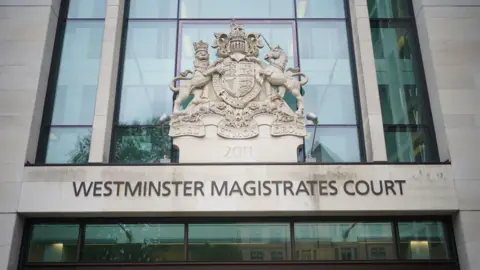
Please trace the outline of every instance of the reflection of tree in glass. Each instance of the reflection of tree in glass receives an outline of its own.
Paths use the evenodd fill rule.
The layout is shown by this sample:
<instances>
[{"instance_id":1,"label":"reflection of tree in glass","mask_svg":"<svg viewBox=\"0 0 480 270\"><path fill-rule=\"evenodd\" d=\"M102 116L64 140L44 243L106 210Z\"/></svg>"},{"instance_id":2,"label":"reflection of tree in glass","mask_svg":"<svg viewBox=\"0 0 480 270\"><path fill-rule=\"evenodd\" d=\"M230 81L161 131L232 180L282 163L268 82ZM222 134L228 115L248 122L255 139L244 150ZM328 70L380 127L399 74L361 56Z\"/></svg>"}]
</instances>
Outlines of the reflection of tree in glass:
<instances>
[{"instance_id":1,"label":"reflection of tree in glass","mask_svg":"<svg viewBox=\"0 0 480 270\"><path fill-rule=\"evenodd\" d=\"M112 161L120 163L152 163L159 162L162 158L166 157L170 158L171 154L171 139L168 135L169 128L168 124L160 125L159 117L155 117L143 123L136 121L129 123L120 123L116 129L114 143L114 151ZM70 153L71 158L70 163L87 163L89 154L90 142L90 135L78 138L75 149Z\"/></svg>"}]
</instances>

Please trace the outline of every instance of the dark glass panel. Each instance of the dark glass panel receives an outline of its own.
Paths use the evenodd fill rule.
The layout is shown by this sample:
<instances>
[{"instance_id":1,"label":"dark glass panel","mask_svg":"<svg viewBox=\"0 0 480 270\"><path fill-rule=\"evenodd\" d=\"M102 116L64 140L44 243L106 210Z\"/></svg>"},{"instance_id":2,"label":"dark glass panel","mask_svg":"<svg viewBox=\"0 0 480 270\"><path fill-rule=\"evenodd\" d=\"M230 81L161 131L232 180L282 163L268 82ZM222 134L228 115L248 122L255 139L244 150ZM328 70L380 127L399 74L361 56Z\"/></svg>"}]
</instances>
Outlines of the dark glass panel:
<instances>
[{"instance_id":1,"label":"dark glass panel","mask_svg":"<svg viewBox=\"0 0 480 270\"><path fill-rule=\"evenodd\" d=\"M420 79L422 78L421 71L418 66L420 60L413 52L415 40L411 29L406 25L402 26L389 23L379 23L377 28L372 28L372 36L374 44L374 49L378 83L379 87L383 118L384 124L423 124L428 122L425 92L426 92Z\"/></svg>"},{"instance_id":2,"label":"dark glass panel","mask_svg":"<svg viewBox=\"0 0 480 270\"><path fill-rule=\"evenodd\" d=\"M53 113L52 125L91 125L93 121L94 109L98 82L104 23L95 21L68 21L66 28L62 51L55 97Z\"/></svg>"},{"instance_id":3,"label":"dark glass panel","mask_svg":"<svg viewBox=\"0 0 480 270\"><path fill-rule=\"evenodd\" d=\"M391 223L367 223L356 222L352 223L298 223L294 224L295 234L295 247L297 256L296 260L387 260L396 258L395 247Z\"/></svg>"},{"instance_id":4,"label":"dark glass panel","mask_svg":"<svg viewBox=\"0 0 480 270\"><path fill-rule=\"evenodd\" d=\"M91 132L91 128L87 127L52 127L49 132L47 152L46 159L46 163L72 163L76 164L81 163L87 163L89 156Z\"/></svg>"},{"instance_id":5,"label":"dark glass panel","mask_svg":"<svg viewBox=\"0 0 480 270\"><path fill-rule=\"evenodd\" d=\"M69 0L69 5L68 18L105 18L106 10L106 0Z\"/></svg>"},{"instance_id":6,"label":"dark glass panel","mask_svg":"<svg viewBox=\"0 0 480 270\"><path fill-rule=\"evenodd\" d=\"M177 18L177 8L178 4L177 0L130 0L129 18Z\"/></svg>"},{"instance_id":7,"label":"dark glass panel","mask_svg":"<svg viewBox=\"0 0 480 270\"><path fill-rule=\"evenodd\" d=\"M433 153L434 147L430 144L433 140L428 129L424 129L417 127L394 127L388 128L385 128L385 137L388 160L392 162L425 162L434 161L437 155Z\"/></svg>"},{"instance_id":8,"label":"dark glass panel","mask_svg":"<svg viewBox=\"0 0 480 270\"><path fill-rule=\"evenodd\" d=\"M227 1L221 0L180 0L180 18L224 18L228 19L235 18L259 18L263 19L268 18L294 18L293 0L231 0Z\"/></svg>"},{"instance_id":9,"label":"dark glass panel","mask_svg":"<svg viewBox=\"0 0 480 270\"><path fill-rule=\"evenodd\" d=\"M173 93L168 86L170 80L174 77L176 36L176 22L152 22L136 21L134 22L129 22L128 28L126 50L122 84L119 123L123 125L149 125L154 119L159 117L164 113L170 113L172 109L172 103Z\"/></svg>"},{"instance_id":10,"label":"dark glass panel","mask_svg":"<svg viewBox=\"0 0 480 270\"><path fill-rule=\"evenodd\" d=\"M410 6L410 0L368 0L368 6L369 14L370 18L399 18L412 17ZM418 1L414 0L412 1Z\"/></svg>"},{"instance_id":11,"label":"dark glass panel","mask_svg":"<svg viewBox=\"0 0 480 270\"><path fill-rule=\"evenodd\" d=\"M316 159L316 162L360 162L360 157L358 135L358 129L356 126L346 127L338 127L318 126L315 135L315 142L313 146L314 150L311 154L312 143L314 132L314 126L307 126L307 135L305 138L306 156L312 155L312 157Z\"/></svg>"},{"instance_id":12,"label":"dark glass panel","mask_svg":"<svg viewBox=\"0 0 480 270\"><path fill-rule=\"evenodd\" d=\"M89 262L151 262L174 261L181 261L185 259L184 252L184 224L121 224L103 224L101 225L86 225L85 242L82 255L82 261Z\"/></svg>"},{"instance_id":13,"label":"dark glass panel","mask_svg":"<svg viewBox=\"0 0 480 270\"><path fill-rule=\"evenodd\" d=\"M424 260L449 259L450 257L445 232L445 227L444 223L437 221L421 221L417 222L399 222L398 226L400 242L399 244L399 248L401 259Z\"/></svg>"},{"instance_id":14,"label":"dark glass panel","mask_svg":"<svg viewBox=\"0 0 480 270\"><path fill-rule=\"evenodd\" d=\"M265 261L276 260L286 260L290 259L290 241L289 224L189 224L188 245L188 256L189 260L198 261L244 261L261 260Z\"/></svg>"},{"instance_id":15,"label":"dark glass panel","mask_svg":"<svg viewBox=\"0 0 480 270\"><path fill-rule=\"evenodd\" d=\"M79 225L75 225L65 224L61 225L53 224L35 224L33 228L31 239L29 245L28 262L73 262L76 260L77 248L77 244L79 232Z\"/></svg>"},{"instance_id":16,"label":"dark glass panel","mask_svg":"<svg viewBox=\"0 0 480 270\"><path fill-rule=\"evenodd\" d=\"M119 163L155 163L166 162L165 158L170 158L171 154L171 139L168 135L168 125L160 126L158 118L151 122L152 126L116 127L114 145L115 150L114 151L112 161Z\"/></svg>"},{"instance_id":17,"label":"dark glass panel","mask_svg":"<svg viewBox=\"0 0 480 270\"><path fill-rule=\"evenodd\" d=\"M296 0L297 18L345 18L344 0Z\"/></svg>"}]
</instances>

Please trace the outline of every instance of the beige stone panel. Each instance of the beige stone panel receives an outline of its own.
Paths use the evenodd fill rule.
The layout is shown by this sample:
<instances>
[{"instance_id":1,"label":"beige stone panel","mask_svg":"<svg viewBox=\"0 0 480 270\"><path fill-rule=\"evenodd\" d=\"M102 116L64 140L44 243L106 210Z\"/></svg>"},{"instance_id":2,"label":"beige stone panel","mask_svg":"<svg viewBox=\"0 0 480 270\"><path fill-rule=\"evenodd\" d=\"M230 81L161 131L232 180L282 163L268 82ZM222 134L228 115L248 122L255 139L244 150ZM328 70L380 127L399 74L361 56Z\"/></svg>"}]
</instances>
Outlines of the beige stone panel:
<instances>
[{"instance_id":1,"label":"beige stone panel","mask_svg":"<svg viewBox=\"0 0 480 270\"><path fill-rule=\"evenodd\" d=\"M118 166L106 167L99 166L87 168L83 167L70 168L66 167L55 167L45 168L31 167L26 169L19 208L19 212L71 212L75 213L116 212L132 213L137 212L147 213L186 212L223 212L236 211L257 212L261 211L272 212L301 212L322 211L326 212L343 211L455 211L458 207L453 181L451 177L450 166L446 165L413 166L405 165L401 167L389 165L340 165L336 166L330 165L319 166L311 165L300 166L296 165L272 166L156 166L122 167ZM123 196L99 197L74 196L73 183L82 181L128 181L132 183L136 181L201 181L204 185L205 196L180 196L159 197L155 196L123 197L124 189L119 189ZM249 180L292 181L294 187L302 180L334 180L338 191L336 196L315 193L312 197L305 194L293 196L280 190L279 195L261 196L249 196L243 195L221 196L211 195L212 181L221 186L222 180L230 184L237 180L242 187ZM386 179L406 180L402 187L403 195L400 195L400 188L396 185L396 192L377 196L370 193L364 196L349 196L344 189L345 184L348 191L353 191L356 183L361 180L374 181ZM360 190L364 188L361 183Z\"/></svg>"}]
</instances>

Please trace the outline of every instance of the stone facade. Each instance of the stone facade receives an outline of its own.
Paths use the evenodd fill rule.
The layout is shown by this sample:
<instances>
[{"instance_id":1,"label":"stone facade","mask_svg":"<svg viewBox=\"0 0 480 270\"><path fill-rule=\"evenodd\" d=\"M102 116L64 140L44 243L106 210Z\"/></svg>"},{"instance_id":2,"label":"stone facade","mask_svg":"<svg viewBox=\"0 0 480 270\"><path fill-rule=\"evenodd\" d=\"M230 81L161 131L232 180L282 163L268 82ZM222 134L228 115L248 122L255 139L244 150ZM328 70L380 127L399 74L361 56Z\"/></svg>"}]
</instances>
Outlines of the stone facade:
<instances>
[{"instance_id":1,"label":"stone facade","mask_svg":"<svg viewBox=\"0 0 480 270\"><path fill-rule=\"evenodd\" d=\"M480 3L475 0L414 0L416 19L441 161L451 160L452 165L423 165L393 166L364 164L343 166L286 166L260 165L221 167L180 166L140 167L105 166L91 167L24 167L25 162L34 162L56 30L60 0L0 0L0 150L0 265L0 269L16 270L22 232L23 216L33 213L71 212L77 214L85 212L113 215L120 213L139 215L140 208L131 209L118 202L116 198L95 198L99 203L74 196L72 181L106 181L110 179L129 181L166 180L180 178L189 181L233 180L231 171L260 180L279 179L296 181L312 179L319 180L331 171L338 172L326 180L346 181L341 174L349 174L357 180L405 179L405 197L392 197L380 205L369 196L357 197L307 197L283 199L281 204L275 204L274 197L257 199L254 204L242 204L245 211L267 211L267 213L286 214L293 211L349 211L357 214L401 210L419 214L426 212L439 211L452 214L455 219L455 236L462 270L475 270L480 264L480 235L478 231L480 224L480 169L476 156L480 151L477 141L480 136L479 108L475 102L480 101ZM350 0L354 46L367 158L368 162L385 161L386 155L366 0ZM116 75L123 9L123 0L108 0L102 55L91 148L90 163L107 162L108 158L116 85ZM225 198L218 199L214 205L205 197L196 209L192 197L185 201L185 209L194 212L221 212L225 215L233 215L232 209L249 198L228 198L229 202L218 209L218 204L226 202ZM170 198L170 202L177 207L180 200ZM148 211L158 210L155 205L149 205ZM244 177L236 180L241 181L251 180ZM148 205L144 197L141 205ZM419 172L430 172L422 175L418 178ZM162 211L170 210L164 205Z\"/></svg>"}]
</instances>

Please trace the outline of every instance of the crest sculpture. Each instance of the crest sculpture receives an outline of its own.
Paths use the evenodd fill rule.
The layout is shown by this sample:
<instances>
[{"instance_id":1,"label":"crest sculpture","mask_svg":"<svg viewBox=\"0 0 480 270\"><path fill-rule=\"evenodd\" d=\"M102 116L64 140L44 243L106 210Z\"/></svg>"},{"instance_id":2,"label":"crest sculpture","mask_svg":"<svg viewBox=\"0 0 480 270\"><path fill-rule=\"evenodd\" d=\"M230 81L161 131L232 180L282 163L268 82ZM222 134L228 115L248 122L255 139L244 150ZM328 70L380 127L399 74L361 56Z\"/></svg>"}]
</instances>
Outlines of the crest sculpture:
<instances>
[{"instance_id":1,"label":"crest sculpture","mask_svg":"<svg viewBox=\"0 0 480 270\"><path fill-rule=\"evenodd\" d=\"M304 103L300 88L308 82L306 75L293 68L287 68L288 57L285 51L279 46L272 47L265 41L270 50L264 57L265 62L258 58L260 49L264 46L259 33L246 33L243 25L237 23L232 20L230 33L215 33L212 48L216 50L216 60L210 63L207 43L200 41L193 43L195 53L194 70L185 70L172 80L169 88L177 94L171 119L169 135L175 139L188 137L193 138L201 138L209 135L206 129L210 129L211 136L216 136L225 139L248 139L260 136L264 139L268 132L270 137L281 137L288 136L302 139L306 134ZM297 110L293 112L283 99L285 91L290 91L297 101ZM180 107L191 94L193 98L185 109ZM297 76L303 77L302 81L296 80ZM176 87L176 81L180 81L180 86Z\"/></svg>"}]
</instances>

